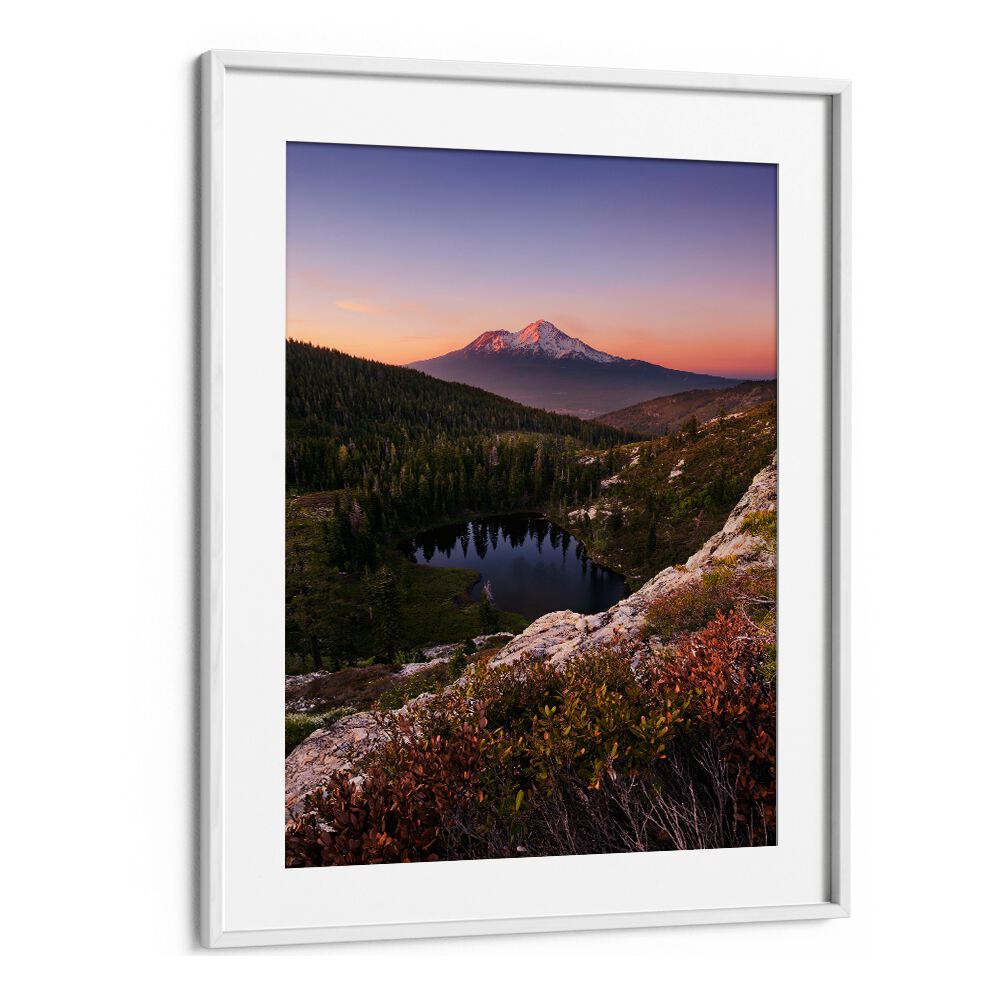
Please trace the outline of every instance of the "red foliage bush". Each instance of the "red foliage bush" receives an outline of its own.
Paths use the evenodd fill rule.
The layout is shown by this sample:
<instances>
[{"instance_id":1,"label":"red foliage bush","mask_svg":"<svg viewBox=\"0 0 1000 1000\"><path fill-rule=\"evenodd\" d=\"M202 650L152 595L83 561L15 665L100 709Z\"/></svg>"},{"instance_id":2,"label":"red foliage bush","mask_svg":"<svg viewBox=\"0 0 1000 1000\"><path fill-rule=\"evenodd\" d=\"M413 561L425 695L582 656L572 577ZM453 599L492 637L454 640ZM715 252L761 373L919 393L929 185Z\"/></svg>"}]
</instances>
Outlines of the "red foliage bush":
<instances>
[{"instance_id":1,"label":"red foliage bush","mask_svg":"<svg viewBox=\"0 0 1000 1000\"><path fill-rule=\"evenodd\" d=\"M776 692L763 671L770 640L744 611L733 611L725 616L719 614L713 621L681 643L674 656L663 661L655 686L664 692L692 691L694 696L688 710L690 724L717 747L723 760L735 777L739 821L752 824L755 839L773 834L775 823L776 783Z\"/></svg>"},{"instance_id":2,"label":"red foliage bush","mask_svg":"<svg viewBox=\"0 0 1000 1000\"><path fill-rule=\"evenodd\" d=\"M733 610L679 641L667 656L641 660L634 651L613 648L580 656L564 664L528 660L474 670L465 684L403 714L386 716L389 739L366 763L363 781L335 774L326 789L306 800L305 813L287 826L287 865L300 866L426 861L448 858L494 857L756 845L775 842L775 693L764 668L770 637L743 610Z\"/></svg>"},{"instance_id":3,"label":"red foliage bush","mask_svg":"<svg viewBox=\"0 0 1000 1000\"><path fill-rule=\"evenodd\" d=\"M286 867L304 867L440 860L441 837L450 817L476 794L481 733L485 720L461 721L447 738L441 735L419 735L408 720L396 716L388 742L380 749L376 766L372 767L363 782L352 781L346 773L334 774L326 788L306 799L304 814L286 827Z\"/></svg>"}]
</instances>

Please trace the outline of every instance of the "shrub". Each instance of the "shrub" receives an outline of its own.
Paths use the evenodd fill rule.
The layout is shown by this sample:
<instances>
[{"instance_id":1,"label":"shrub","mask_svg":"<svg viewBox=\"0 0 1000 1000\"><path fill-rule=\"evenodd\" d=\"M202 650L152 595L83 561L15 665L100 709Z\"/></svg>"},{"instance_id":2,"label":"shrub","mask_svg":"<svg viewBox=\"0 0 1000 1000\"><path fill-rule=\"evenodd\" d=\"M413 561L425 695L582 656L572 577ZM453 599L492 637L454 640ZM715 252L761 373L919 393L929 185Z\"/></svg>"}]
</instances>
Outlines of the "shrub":
<instances>
[{"instance_id":1,"label":"shrub","mask_svg":"<svg viewBox=\"0 0 1000 1000\"><path fill-rule=\"evenodd\" d=\"M731 563L720 562L716 567L701 574L680 590L653 600L647 610L647 634L654 634L666 638L701 628L707 624L719 613L726 614L735 608L765 613L773 609L775 598L775 572L772 568L758 567L742 571L734 569Z\"/></svg>"},{"instance_id":2,"label":"shrub","mask_svg":"<svg viewBox=\"0 0 1000 1000\"><path fill-rule=\"evenodd\" d=\"M492 757L493 772L514 783L513 798L519 790L529 796L550 791L565 772L571 771L593 789L599 787L603 775L613 768L632 770L649 765L664 749L671 726L680 718L684 700L672 696L654 704L647 681L633 670L628 656L620 649L582 655L561 666L547 661L526 661L514 672L507 666L476 671L462 696L475 699L490 727L485 751Z\"/></svg>"},{"instance_id":3,"label":"shrub","mask_svg":"<svg viewBox=\"0 0 1000 1000\"><path fill-rule=\"evenodd\" d=\"M773 643L742 610L717 616L714 621L683 643L674 657L664 660L655 683L659 690L695 689L689 710L691 722L701 738L716 748L726 771L734 777L737 792L735 820L747 825L753 843L773 837L775 816L776 708L774 689L768 674L768 652Z\"/></svg>"},{"instance_id":4,"label":"shrub","mask_svg":"<svg viewBox=\"0 0 1000 1000\"><path fill-rule=\"evenodd\" d=\"M654 599L650 604L647 613L647 631L668 638L678 632L690 631L701 627L713 618L717 612L730 610L735 602L737 595L733 572L727 566L701 574L689 585L672 594Z\"/></svg>"},{"instance_id":5,"label":"shrub","mask_svg":"<svg viewBox=\"0 0 1000 1000\"><path fill-rule=\"evenodd\" d=\"M374 708L378 711L389 711L398 709L421 694L438 690L453 679L449 668L450 664L442 664L418 671L406 678L400 683L381 693L374 701Z\"/></svg>"},{"instance_id":6,"label":"shrub","mask_svg":"<svg viewBox=\"0 0 1000 1000\"><path fill-rule=\"evenodd\" d=\"M285 713L285 753L287 758L291 751L316 730L325 726L331 725L341 719L357 713L358 709L352 706L343 706L320 713Z\"/></svg>"},{"instance_id":7,"label":"shrub","mask_svg":"<svg viewBox=\"0 0 1000 1000\"><path fill-rule=\"evenodd\" d=\"M777 513L773 510L754 511L745 516L741 524L741 530L764 538L769 548L773 548L776 543L777 533Z\"/></svg>"},{"instance_id":8,"label":"shrub","mask_svg":"<svg viewBox=\"0 0 1000 1000\"><path fill-rule=\"evenodd\" d=\"M364 763L364 780L334 774L327 788L307 800L305 814L288 825L288 864L294 866L744 846L775 842L775 700L767 666L770 639L743 609L721 614L677 643L671 655L655 657L635 649L614 647L582 655L559 665L525 658L508 665L473 664L463 682L429 701L382 719L387 739Z\"/></svg>"},{"instance_id":9,"label":"shrub","mask_svg":"<svg viewBox=\"0 0 1000 1000\"><path fill-rule=\"evenodd\" d=\"M447 671L449 680L454 681L464 672L467 666L469 653L468 646L472 644L472 652L475 653L475 644L467 643L465 647L456 651L449 659L447 665Z\"/></svg>"},{"instance_id":10,"label":"shrub","mask_svg":"<svg viewBox=\"0 0 1000 1000\"><path fill-rule=\"evenodd\" d=\"M286 756L308 736L317 729L321 728L325 724L321 715L304 713L285 713L285 752Z\"/></svg>"},{"instance_id":11,"label":"shrub","mask_svg":"<svg viewBox=\"0 0 1000 1000\"><path fill-rule=\"evenodd\" d=\"M439 860L441 856L442 838L451 816L476 793L478 748L482 725L463 721L445 741L440 735L419 735L406 719L398 719L379 755L379 765L372 769L362 785L339 771L324 790L306 799L306 814L290 823L286 831L286 866L298 867Z\"/></svg>"}]
</instances>

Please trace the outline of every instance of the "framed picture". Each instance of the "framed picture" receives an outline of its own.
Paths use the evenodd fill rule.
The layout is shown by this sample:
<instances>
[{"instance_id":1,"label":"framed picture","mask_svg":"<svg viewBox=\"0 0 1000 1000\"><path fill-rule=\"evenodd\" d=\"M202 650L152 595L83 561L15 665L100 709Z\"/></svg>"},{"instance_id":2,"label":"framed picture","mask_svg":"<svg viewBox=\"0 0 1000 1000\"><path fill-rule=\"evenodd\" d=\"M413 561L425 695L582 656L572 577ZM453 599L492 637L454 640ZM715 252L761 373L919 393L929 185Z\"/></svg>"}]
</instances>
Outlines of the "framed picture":
<instances>
[{"instance_id":1,"label":"framed picture","mask_svg":"<svg viewBox=\"0 0 1000 1000\"><path fill-rule=\"evenodd\" d=\"M848 904L847 641L849 85L838 81L213 51L203 56L203 943L222 946L846 916Z\"/></svg>"}]
</instances>

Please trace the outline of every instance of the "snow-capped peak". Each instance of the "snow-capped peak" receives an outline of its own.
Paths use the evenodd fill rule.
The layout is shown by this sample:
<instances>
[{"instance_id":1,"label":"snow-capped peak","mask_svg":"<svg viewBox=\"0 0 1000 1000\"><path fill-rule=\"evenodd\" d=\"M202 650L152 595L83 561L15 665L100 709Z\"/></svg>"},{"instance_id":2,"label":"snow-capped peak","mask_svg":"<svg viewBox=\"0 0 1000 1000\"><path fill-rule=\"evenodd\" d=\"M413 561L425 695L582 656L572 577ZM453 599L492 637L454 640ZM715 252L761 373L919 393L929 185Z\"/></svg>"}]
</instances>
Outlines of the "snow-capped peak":
<instances>
[{"instance_id":1,"label":"snow-capped peak","mask_svg":"<svg viewBox=\"0 0 1000 1000\"><path fill-rule=\"evenodd\" d=\"M569 336L547 320L540 319L515 332L504 330L487 331L469 345L466 350L489 354L510 353L521 355L541 355L556 359L584 359L600 363L610 363L623 360L591 347L579 339Z\"/></svg>"}]
</instances>

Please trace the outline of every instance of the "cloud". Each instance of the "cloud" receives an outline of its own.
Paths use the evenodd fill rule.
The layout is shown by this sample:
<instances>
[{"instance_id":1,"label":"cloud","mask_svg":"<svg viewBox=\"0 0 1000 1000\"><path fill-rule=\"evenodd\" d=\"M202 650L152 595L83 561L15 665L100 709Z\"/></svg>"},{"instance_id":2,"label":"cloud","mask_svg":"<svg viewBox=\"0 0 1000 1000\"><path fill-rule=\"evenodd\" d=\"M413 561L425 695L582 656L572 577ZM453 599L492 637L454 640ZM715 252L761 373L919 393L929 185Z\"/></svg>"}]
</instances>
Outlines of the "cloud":
<instances>
[{"instance_id":1,"label":"cloud","mask_svg":"<svg viewBox=\"0 0 1000 1000\"><path fill-rule=\"evenodd\" d=\"M378 308L375 303L365 300L359 300L338 299L334 302L338 308L354 312L369 314L373 314L377 312Z\"/></svg>"}]
</instances>

